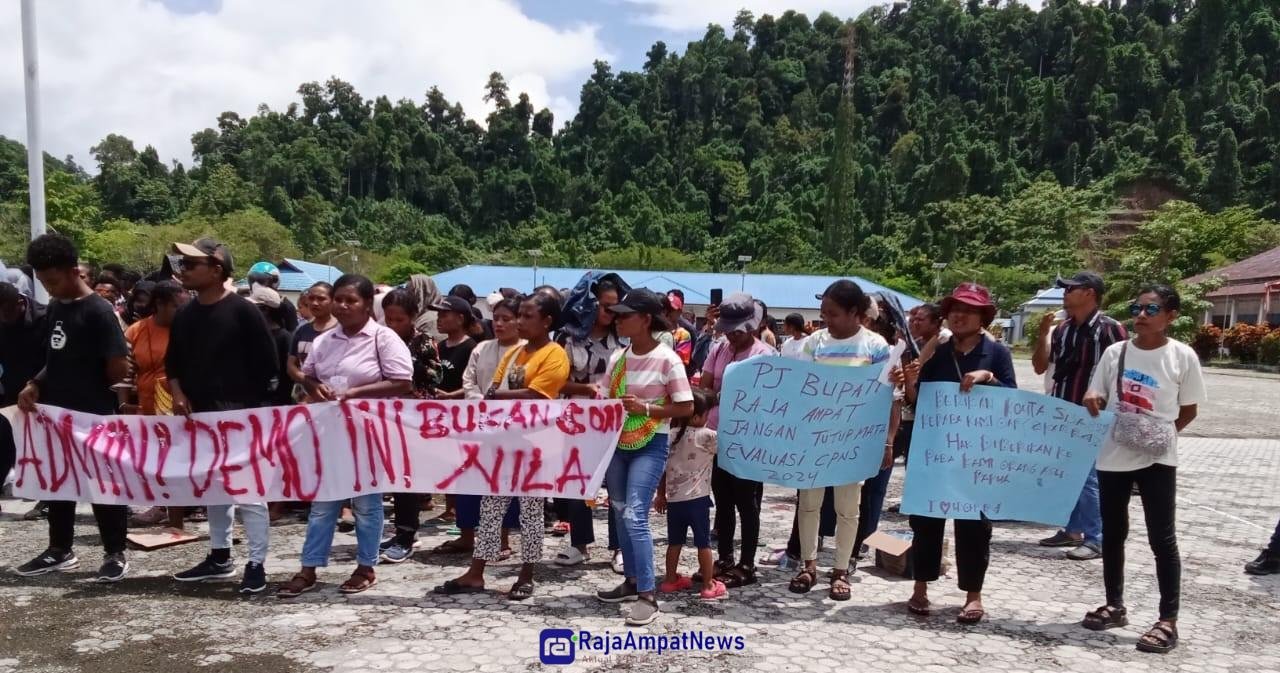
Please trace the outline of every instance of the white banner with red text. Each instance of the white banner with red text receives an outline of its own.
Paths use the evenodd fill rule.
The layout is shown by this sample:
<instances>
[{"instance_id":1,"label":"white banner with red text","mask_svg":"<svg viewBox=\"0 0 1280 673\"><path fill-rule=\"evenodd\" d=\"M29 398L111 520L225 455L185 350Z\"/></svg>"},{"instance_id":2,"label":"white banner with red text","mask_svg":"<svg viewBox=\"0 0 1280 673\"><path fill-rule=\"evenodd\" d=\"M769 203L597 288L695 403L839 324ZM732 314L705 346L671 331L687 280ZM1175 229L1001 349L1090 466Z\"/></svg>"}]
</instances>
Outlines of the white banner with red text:
<instances>
[{"instance_id":1,"label":"white banner with red text","mask_svg":"<svg viewBox=\"0 0 1280 673\"><path fill-rule=\"evenodd\" d=\"M203 505L273 501L335 501L363 494L404 492L594 498L614 452L625 415L620 401L554 400L492 401L355 400L351 401L174 416L98 416L42 405L32 414L10 407L2 411L11 421L17 452L15 495L29 499L139 505Z\"/></svg>"}]
</instances>

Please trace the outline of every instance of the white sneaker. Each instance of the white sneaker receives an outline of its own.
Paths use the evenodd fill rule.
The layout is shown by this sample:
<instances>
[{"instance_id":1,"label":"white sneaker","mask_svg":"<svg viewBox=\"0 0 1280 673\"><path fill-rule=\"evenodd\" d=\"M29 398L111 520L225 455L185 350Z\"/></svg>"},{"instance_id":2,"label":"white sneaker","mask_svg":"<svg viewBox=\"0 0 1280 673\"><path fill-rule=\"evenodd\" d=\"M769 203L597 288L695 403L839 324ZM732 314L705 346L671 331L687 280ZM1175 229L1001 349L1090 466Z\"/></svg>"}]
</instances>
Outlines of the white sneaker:
<instances>
[{"instance_id":1,"label":"white sneaker","mask_svg":"<svg viewBox=\"0 0 1280 673\"><path fill-rule=\"evenodd\" d=\"M620 575L625 575L624 559L620 550L613 552L611 563L611 568L614 573Z\"/></svg>"}]
</instances>

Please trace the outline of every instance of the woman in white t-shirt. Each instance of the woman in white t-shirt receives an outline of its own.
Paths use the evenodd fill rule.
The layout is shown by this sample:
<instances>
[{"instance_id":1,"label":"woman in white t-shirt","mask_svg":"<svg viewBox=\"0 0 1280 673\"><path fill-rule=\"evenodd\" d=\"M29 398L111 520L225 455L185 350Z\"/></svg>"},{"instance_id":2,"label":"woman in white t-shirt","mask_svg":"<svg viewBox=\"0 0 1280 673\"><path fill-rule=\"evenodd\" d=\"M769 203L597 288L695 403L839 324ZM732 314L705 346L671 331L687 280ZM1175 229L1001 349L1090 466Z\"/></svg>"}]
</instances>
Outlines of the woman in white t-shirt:
<instances>
[{"instance_id":1,"label":"woman in white t-shirt","mask_svg":"<svg viewBox=\"0 0 1280 673\"><path fill-rule=\"evenodd\" d=\"M1175 530L1177 443L1175 431L1163 452L1136 448L1116 439L1115 432L1106 439L1097 460L1103 530L1102 555L1107 604L1087 614L1082 624L1093 631L1128 625L1127 610L1123 602L1124 548L1129 529L1128 508L1133 485L1139 488L1160 591L1159 620L1137 641L1137 650L1164 654L1176 647L1181 565ZM1177 292L1164 284L1145 287L1128 309L1133 320L1132 340L1114 344L1102 354L1083 404L1095 416L1102 407L1110 407L1119 414L1139 414L1153 426L1147 433L1156 436L1164 423L1181 432L1197 415L1197 406L1207 399L1199 359L1189 345L1167 338L1166 329L1178 315L1181 300Z\"/></svg>"}]
</instances>

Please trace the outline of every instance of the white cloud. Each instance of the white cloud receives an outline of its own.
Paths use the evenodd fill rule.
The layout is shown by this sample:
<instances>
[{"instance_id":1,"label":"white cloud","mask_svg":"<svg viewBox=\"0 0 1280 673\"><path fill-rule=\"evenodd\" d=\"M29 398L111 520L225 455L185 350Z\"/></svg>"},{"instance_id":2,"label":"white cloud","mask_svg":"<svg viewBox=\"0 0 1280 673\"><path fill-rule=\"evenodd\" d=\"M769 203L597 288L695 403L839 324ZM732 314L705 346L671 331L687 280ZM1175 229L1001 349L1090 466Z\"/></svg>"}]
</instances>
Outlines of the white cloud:
<instances>
[{"instance_id":1,"label":"white cloud","mask_svg":"<svg viewBox=\"0 0 1280 673\"><path fill-rule=\"evenodd\" d=\"M623 0L635 6L641 12L636 18L639 23L677 32L702 31L712 22L729 29L739 10L747 9L757 17L766 13L777 17L791 9L805 14L812 20L825 10L841 18L854 17L871 7L892 4L891 0ZM1019 0L1023 3L1038 9L1041 0Z\"/></svg>"},{"instance_id":2,"label":"white cloud","mask_svg":"<svg viewBox=\"0 0 1280 673\"><path fill-rule=\"evenodd\" d=\"M548 89L583 80L593 60L612 57L591 24L560 29L531 19L511 0L420 2L409 0L223 0L217 13L178 14L151 0L41 0L37 5L45 151L59 157L71 153L83 164L91 165L88 148L113 131L130 137L139 148L152 143L163 157L190 162L190 134L214 125L217 115L228 109L249 117L261 102L279 110L298 99L295 92L300 83L337 76L353 84L363 96L422 101L427 88L437 84L451 101L459 101L473 118L485 117L484 90L490 71L502 71L515 94L525 90L536 107L550 106L559 126L576 112L576 100L552 96ZM0 2L0 134L25 140L19 2Z\"/></svg>"}]
</instances>

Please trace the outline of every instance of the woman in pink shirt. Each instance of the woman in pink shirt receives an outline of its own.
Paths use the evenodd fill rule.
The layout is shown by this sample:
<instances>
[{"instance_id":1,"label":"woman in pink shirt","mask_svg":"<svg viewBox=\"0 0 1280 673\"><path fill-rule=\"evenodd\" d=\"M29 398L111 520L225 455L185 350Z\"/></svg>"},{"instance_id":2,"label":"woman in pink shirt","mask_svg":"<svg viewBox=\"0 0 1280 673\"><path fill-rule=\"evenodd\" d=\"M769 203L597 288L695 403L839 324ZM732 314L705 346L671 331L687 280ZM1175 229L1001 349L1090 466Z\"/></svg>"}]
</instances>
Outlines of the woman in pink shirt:
<instances>
[{"instance_id":1,"label":"woman in pink shirt","mask_svg":"<svg viewBox=\"0 0 1280 673\"><path fill-rule=\"evenodd\" d=\"M659 609L655 596L656 582L652 537L648 514L666 465L670 419L686 418L693 413L693 396L683 364L674 350L656 340L654 332L666 333L669 329L665 319L663 297L645 289L635 289L610 309L617 316L616 323L619 336L630 339L631 346L612 355L607 369L609 397L621 399L627 414L617 448L605 475L612 509L619 527L619 543L622 549L626 579L615 589L598 592L598 599L607 602L637 601L625 620L628 625L645 625L656 619Z\"/></svg>"},{"instance_id":2,"label":"woman in pink shirt","mask_svg":"<svg viewBox=\"0 0 1280 673\"><path fill-rule=\"evenodd\" d=\"M413 366L409 348L395 332L373 320L374 286L368 278L346 273L334 283L333 310L338 326L317 338L303 366L304 384L310 397L323 402L342 401L350 399L409 397L412 393ZM317 587L316 568L327 566L337 521L343 501L311 502L307 532L301 556L302 568L289 582L278 589L277 596L283 598L294 597ZM346 594L360 593L377 584L373 566L377 563L383 524L382 493L367 493L352 498L357 540L357 568L339 590Z\"/></svg>"},{"instance_id":3,"label":"woman in pink shirt","mask_svg":"<svg viewBox=\"0 0 1280 673\"><path fill-rule=\"evenodd\" d=\"M737 477L717 465L713 470L712 485L715 504L715 528L718 546L717 577L729 589L756 583L754 554L759 538L763 483ZM724 335L724 341L713 347L703 368L699 385L707 391L711 408L707 421L707 428L718 430L720 396L725 371L730 364L761 355L777 355L776 351L755 336L764 317L763 306L748 293L735 293L725 298L719 309L716 331ZM734 560L735 509L742 525L741 557L737 564Z\"/></svg>"}]
</instances>

